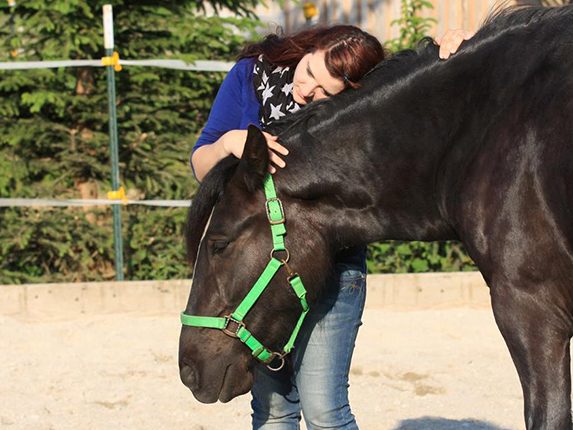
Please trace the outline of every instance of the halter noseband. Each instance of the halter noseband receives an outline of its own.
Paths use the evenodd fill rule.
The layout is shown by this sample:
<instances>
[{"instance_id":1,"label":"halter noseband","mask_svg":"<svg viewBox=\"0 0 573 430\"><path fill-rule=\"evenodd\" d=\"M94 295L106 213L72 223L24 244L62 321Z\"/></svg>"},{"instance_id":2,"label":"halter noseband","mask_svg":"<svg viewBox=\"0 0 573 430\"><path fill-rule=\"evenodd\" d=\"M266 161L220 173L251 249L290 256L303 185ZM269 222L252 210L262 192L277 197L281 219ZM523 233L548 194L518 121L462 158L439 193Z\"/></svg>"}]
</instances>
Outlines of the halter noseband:
<instances>
[{"instance_id":1,"label":"halter noseband","mask_svg":"<svg viewBox=\"0 0 573 430\"><path fill-rule=\"evenodd\" d=\"M284 210L281 201L277 198L274 183L271 175L267 174L264 179L264 190L266 198L265 206L272 233L273 248L270 254L270 260L265 268L249 292L238 306L235 311L222 317L197 316L181 313L181 323L186 326L220 329L226 334L243 342L252 352L252 356L266 365L270 370L279 371L284 365L284 358L292 349L305 317L310 309L306 300L306 291L298 273L292 271L288 264L289 253L284 244L284 237L286 233ZM302 309L301 314L287 342L283 348L282 352L273 352L259 342L246 327L243 320L269 284L274 276L283 265L287 271L287 280L300 301ZM275 367L270 366L275 358L280 360L279 366ZM274 257L278 253L286 254L284 258Z\"/></svg>"}]
</instances>

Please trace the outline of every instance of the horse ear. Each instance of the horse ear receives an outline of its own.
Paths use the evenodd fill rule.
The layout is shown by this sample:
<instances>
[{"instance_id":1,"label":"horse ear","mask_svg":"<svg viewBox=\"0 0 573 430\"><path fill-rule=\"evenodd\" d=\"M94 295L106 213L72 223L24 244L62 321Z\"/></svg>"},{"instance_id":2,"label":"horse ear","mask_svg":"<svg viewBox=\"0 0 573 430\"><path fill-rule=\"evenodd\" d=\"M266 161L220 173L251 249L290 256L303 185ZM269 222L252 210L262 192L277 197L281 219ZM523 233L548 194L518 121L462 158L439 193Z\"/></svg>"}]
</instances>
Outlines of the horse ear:
<instances>
[{"instance_id":1,"label":"horse ear","mask_svg":"<svg viewBox=\"0 0 573 430\"><path fill-rule=\"evenodd\" d=\"M249 125L248 130L247 138L242 156L240 161L241 171L243 175L244 181L249 191L252 191L260 187L268 170L269 158L267 143L262 131L253 125Z\"/></svg>"}]
</instances>

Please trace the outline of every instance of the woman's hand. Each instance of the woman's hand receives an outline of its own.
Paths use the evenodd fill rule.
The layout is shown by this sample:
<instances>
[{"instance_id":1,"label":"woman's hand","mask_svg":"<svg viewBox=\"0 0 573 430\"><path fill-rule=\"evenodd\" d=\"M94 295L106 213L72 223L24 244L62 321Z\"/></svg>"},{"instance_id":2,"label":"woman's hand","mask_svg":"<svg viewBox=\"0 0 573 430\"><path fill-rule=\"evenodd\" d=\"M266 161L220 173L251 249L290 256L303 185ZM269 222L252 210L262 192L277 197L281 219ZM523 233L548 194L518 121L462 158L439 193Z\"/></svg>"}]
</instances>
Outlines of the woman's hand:
<instances>
[{"instance_id":1,"label":"woman's hand","mask_svg":"<svg viewBox=\"0 0 573 430\"><path fill-rule=\"evenodd\" d=\"M437 43L440 45L439 54L440 59L447 59L450 55L455 53L458 49L461 44L464 40L468 40L473 37L473 33L460 29L453 30L448 30L441 38L437 39Z\"/></svg>"},{"instance_id":2,"label":"woman's hand","mask_svg":"<svg viewBox=\"0 0 573 430\"><path fill-rule=\"evenodd\" d=\"M225 152L230 156L231 154L240 159L242 156L247 137L247 130L231 130L223 135L220 139L221 139ZM287 156L289 151L283 146L278 143L278 138L268 133L263 131L269 150L269 159L271 163L269 166L269 173L276 173L276 166L283 168L286 166L286 162L278 155Z\"/></svg>"}]
</instances>

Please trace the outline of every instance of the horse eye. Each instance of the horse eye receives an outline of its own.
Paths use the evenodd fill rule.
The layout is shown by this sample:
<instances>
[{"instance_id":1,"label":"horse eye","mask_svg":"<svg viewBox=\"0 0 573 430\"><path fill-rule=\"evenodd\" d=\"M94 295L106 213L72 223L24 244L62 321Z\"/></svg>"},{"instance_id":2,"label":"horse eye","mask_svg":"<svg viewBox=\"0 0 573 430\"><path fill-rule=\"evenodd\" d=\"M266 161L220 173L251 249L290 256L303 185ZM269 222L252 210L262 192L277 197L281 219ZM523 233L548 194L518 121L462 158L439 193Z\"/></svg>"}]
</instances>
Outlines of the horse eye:
<instances>
[{"instance_id":1,"label":"horse eye","mask_svg":"<svg viewBox=\"0 0 573 430\"><path fill-rule=\"evenodd\" d=\"M221 252L229 245L229 241L225 240L217 240L212 243L212 250L213 254L216 254Z\"/></svg>"}]
</instances>

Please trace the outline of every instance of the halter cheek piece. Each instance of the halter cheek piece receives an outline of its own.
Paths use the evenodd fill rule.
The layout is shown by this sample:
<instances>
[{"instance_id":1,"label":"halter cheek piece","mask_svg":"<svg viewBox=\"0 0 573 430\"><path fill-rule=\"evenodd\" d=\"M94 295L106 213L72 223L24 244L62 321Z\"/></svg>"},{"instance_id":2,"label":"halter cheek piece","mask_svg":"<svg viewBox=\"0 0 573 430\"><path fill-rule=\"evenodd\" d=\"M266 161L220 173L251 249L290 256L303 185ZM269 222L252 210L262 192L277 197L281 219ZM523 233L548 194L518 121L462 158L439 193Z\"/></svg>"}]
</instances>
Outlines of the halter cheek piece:
<instances>
[{"instance_id":1,"label":"halter cheek piece","mask_svg":"<svg viewBox=\"0 0 573 430\"><path fill-rule=\"evenodd\" d=\"M233 312L222 317L197 316L181 313L181 324L188 326L219 329L229 336L240 340L252 351L252 355L267 366L270 370L277 371L283 368L285 362L284 358L293 348L295 341L309 308L306 298L306 291L298 274L292 270L288 264L289 253L284 244L284 238L286 232L284 212L281 201L277 198L274 184L271 174L266 174L264 181L264 190L266 198L265 208L271 229L273 244L269 262L247 295ZM246 327L243 320L269 284L274 276L283 265L286 269L288 282L300 301L302 309L301 314L287 342L283 348L282 352L273 352L259 342ZM271 366L275 359L279 359L279 364L275 367ZM279 254L283 254L284 258L277 258Z\"/></svg>"}]
</instances>

